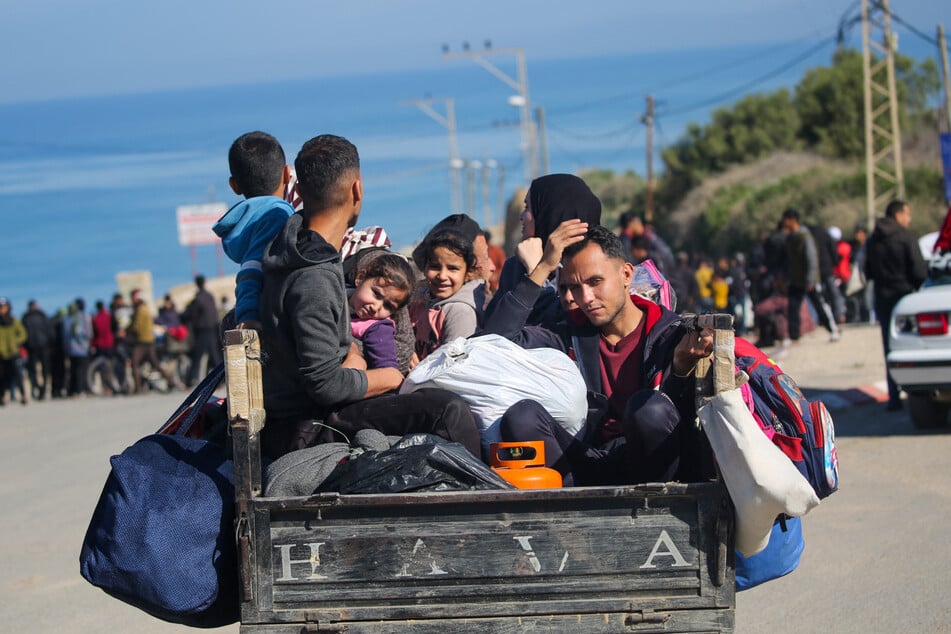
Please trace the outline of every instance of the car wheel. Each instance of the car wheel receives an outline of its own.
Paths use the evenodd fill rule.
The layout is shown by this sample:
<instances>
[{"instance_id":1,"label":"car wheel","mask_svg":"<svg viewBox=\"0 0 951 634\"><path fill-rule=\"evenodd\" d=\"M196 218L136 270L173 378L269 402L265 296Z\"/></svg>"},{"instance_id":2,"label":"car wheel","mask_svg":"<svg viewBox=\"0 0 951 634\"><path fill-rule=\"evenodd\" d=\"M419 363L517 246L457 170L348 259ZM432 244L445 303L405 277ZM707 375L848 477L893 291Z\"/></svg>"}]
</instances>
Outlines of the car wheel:
<instances>
[{"instance_id":1,"label":"car wheel","mask_svg":"<svg viewBox=\"0 0 951 634\"><path fill-rule=\"evenodd\" d=\"M927 394L909 394L908 398L909 404L909 411L912 423L915 427L923 429L931 429L945 425L950 405L951 404L939 402L931 399Z\"/></svg>"}]
</instances>

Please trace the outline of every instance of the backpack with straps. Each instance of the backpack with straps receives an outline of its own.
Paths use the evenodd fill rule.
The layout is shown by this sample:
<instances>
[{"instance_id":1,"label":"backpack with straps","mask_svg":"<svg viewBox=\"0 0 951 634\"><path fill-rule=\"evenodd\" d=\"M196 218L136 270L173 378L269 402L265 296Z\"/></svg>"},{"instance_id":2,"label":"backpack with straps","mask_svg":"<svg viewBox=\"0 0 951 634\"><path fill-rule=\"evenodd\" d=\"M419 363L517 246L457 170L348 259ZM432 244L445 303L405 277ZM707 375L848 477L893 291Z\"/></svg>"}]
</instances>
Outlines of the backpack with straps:
<instances>
[{"instance_id":1,"label":"backpack with straps","mask_svg":"<svg viewBox=\"0 0 951 634\"><path fill-rule=\"evenodd\" d=\"M737 338L735 342L736 367L748 375L754 403L754 412L764 430L771 434L773 443L780 448L806 478L820 499L827 497L838 489L838 460L834 439L834 425L831 415L821 401L808 401L794 380L750 342Z\"/></svg>"}]
</instances>

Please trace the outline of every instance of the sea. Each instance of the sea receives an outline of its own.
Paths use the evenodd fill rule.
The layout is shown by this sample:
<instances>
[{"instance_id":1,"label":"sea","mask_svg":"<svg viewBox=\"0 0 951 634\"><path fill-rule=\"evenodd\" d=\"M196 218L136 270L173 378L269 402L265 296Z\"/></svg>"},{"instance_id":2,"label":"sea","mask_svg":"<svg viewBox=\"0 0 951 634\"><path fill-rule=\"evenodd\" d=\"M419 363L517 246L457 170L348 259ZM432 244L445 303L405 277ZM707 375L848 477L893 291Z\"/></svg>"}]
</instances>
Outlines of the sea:
<instances>
[{"instance_id":1,"label":"sea","mask_svg":"<svg viewBox=\"0 0 951 634\"><path fill-rule=\"evenodd\" d=\"M213 245L190 247L179 244L176 208L215 201L230 206L240 200L228 187L227 151L234 138L250 130L265 130L281 140L290 164L304 141L327 132L350 138L360 152L366 200L357 226L383 225L396 248L411 246L444 215L463 210L490 227L502 219L502 207L515 190L528 183L512 87L470 60L459 58L425 70L216 86L142 94L110 95L0 105L0 295L10 299L18 316L33 298L49 313L78 298L108 300L117 289L116 274L128 271L150 271L157 296L201 273L210 276L234 274L238 269ZM549 172L575 172L592 167L646 173L645 99L651 94L656 102L655 169L660 169L659 151L678 140L691 122L706 124L713 108L733 103L744 94L794 86L807 68L830 63L833 40L814 37L752 46L535 61L526 50L530 102L544 109ZM449 139L445 125L419 108L415 100L430 99L436 115L445 115L445 98L453 98L460 157L495 167L473 172L471 191L464 186L462 199L453 196L449 165ZM516 78L515 58L488 57L505 75Z\"/></svg>"}]
</instances>

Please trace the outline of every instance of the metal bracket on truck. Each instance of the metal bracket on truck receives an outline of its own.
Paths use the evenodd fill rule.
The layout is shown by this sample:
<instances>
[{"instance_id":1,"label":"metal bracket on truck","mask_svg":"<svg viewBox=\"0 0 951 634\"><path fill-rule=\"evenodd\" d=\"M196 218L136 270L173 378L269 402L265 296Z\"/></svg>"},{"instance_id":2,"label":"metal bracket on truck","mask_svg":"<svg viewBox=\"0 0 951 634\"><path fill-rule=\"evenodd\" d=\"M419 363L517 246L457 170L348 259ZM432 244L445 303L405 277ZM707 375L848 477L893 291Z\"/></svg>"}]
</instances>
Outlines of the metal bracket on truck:
<instances>
[{"instance_id":1,"label":"metal bracket on truck","mask_svg":"<svg viewBox=\"0 0 951 634\"><path fill-rule=\"evenodd\" d=\"M242 634L326 631L389 632L412 628L413 632L509 632L515 629L582 632L731 632L734 626L733 508L722 482L644 484L633 486L370 495L319 494L307 497L267 498L262 493L260 433L265 425L260 346L255 330L238 330L225 333L228 403L234 452Z\"/></svg>"}]
</instances>

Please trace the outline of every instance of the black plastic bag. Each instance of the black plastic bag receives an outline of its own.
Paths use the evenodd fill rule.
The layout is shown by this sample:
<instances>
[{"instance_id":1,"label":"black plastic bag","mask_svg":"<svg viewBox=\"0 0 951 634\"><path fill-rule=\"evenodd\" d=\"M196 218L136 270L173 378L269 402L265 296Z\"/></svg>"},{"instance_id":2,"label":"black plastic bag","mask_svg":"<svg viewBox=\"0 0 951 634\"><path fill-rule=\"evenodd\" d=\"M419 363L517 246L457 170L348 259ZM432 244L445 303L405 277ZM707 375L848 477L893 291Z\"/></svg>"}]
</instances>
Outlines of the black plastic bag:
<instances>
[{"instance_id":1,"label":"black plastic bag","mask_svg":"<svg viewBox=\"0 0 951 634\"><path fill-rule=\"evenodd\" d=\"M365 493L397 493L415 491L442 491L498 489L512 489L512 485L504 480L461 445L430 434L412 434L403 437L400 441L385 451L368 451L337 466L327 479L316 489L315 493L336 491L344 494Z\"/></svg>"}]
</instances>

